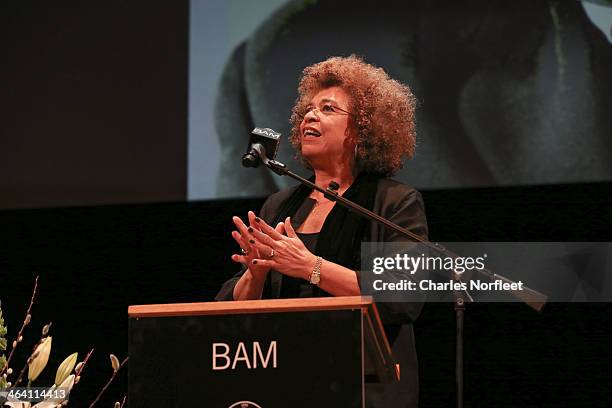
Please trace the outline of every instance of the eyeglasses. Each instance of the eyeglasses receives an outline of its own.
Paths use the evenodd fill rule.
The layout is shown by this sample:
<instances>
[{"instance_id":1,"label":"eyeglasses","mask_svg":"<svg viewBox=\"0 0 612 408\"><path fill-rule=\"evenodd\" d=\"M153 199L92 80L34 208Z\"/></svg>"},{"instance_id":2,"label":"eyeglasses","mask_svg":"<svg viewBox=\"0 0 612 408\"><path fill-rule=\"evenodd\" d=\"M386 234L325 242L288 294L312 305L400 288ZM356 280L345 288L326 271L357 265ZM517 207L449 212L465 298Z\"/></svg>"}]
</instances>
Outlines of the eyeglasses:
<instances>
[{"instance_id":1,"label":"eyeglasses","mask_svg":"<svg viewBox=\"0 0 612 408\"><path fill-rule=\"evenodd\" d=\"M317 111L324 115L332 115L337 114L352 115L352 113L330 103L325 103L320 107L316 107L311 105L307 107L305 111L303 116L306 116L309 112L313 112Z\"/></svg>"}]
</instances>

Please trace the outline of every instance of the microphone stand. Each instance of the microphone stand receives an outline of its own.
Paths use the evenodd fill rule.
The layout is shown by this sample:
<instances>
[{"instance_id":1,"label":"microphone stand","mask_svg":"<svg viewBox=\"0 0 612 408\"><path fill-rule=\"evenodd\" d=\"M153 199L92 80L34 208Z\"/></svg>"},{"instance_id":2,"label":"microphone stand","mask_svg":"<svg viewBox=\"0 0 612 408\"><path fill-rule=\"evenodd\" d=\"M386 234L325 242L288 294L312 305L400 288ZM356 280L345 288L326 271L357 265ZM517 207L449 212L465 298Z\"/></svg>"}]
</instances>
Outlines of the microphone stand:
<instances>
[{"instance_id":1,"label":"microphone stand","mask_svg":"<svg viewBox=\"0 0 612 408\"><path fill-rule=\"evenodd\" d=\"M307 186L324 194L327 199L338 203L352 211L362 216L385 226L405 236L426 246L437 253L447 257L456 258L460 256L437 243L433 243L371 211L341 196L331 188L325 189L289 170L286 165L278 161L267 158L264 149L256 149L262 161L269 169L282 176L288 176ZM461 291L453 290L454 308L456 316L456 376L457 408L463 408L463 335L465 311L467 302L474 302L467 289ZM523 291L511 291L513 295L536 311L541 311L547 300L547 296L536 291L523 286ZM477 271L492 281L501 280L507 283L514 283L513 281L485 268ZM453 279L461 283L461 275L454 270Z\"/></svg>"}]
</instances>

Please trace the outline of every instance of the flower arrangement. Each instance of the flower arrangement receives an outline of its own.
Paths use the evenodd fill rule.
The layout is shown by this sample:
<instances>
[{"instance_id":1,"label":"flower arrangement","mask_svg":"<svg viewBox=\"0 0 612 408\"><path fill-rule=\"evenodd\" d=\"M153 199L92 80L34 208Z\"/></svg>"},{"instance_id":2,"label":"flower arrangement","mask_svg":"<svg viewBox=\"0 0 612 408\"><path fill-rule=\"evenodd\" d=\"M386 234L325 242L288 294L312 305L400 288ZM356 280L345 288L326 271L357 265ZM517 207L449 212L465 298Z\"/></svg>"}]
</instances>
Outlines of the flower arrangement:
<instances>
[{"instance_id":1,"label":"flower arrangement","mask_svg":"<svg viewBox=\"0 0 612 408\"><path fill-rule=\"evenodd\" d=\"M90 350L82 361L78 362L78 352L73 353L66 357L58 367L56 372L54 384L49 387L31 388L34 382L47 366L52 347L53 338L49 334L51 322L43 326L41 338L35 345L26 362L14 381L10 381L14 372L11 365L15 350L23 341L24 332L31 322L32 318L31 311L37 292L39 276L37 276L34 283L34 287L28 308L20 329L12 343L8 357L4 353L7 349L7 327L5 326L0 302L0 404L13 408L54 408L68 405L70 391L80 381L81 375L95 349ZM89 407L93 408L115 378L120 369L128 362L128 356L121 363L113 353L109 357L111 363L112 373L108 381L100 391ZM126 401L126 395L122 400L115 403L115 408L123 408ZM27 369L27 387L19 387L24 378ZM40 401L33 406L31 400Z\"/></svg>"}]
</instances>

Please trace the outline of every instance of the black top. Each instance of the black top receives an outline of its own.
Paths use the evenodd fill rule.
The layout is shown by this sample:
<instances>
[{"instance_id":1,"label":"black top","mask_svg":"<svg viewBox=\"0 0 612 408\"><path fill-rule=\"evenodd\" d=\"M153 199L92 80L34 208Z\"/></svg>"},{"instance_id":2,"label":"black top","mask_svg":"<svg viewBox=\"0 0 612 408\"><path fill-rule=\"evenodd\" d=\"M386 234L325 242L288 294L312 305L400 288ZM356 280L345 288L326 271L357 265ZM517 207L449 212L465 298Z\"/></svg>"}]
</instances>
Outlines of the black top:
<instances>
[{"instance_id":1,"label":"black top","mask_svg":"<svg viewBox=\"0 0 612 408\"><path fill-rule=\"evenodd\" d=\"M411 323L416 319L422 309L422 302L383 302L376 304L389 341L392 345L395 361L401 365L402 376L399 384L366 384L367 407L415 407L418 403L418 370L414 336ZM390 179L380 179L371 195L373 199L372 211L426 239L427 227L423 202L419 193L414 189ZM355 260L350 259L351 247L344 245L346 240L339 239L339 235L345 236L350 223L344 223L346 212L335 205L323 226L319 236L313 237L308 235L300 237L308 248L315 242L305 242L311 239L316 240L317 251L313 252L329 261L330 248L338 247L343 248L341 254L346 263L336 262L352 269L360 263L359 251L354 253ZM314 201L306 197L300 200L294 200L297 187L280 191L270 196L260 211L259 216L272 226L285 219L281 217L291 216L292 225L296 230L302 224L314 206ZM365 242L402 242L407 240L398 233L374 222L367 222L365 231L358 238L356 243ZM286 288L291 278L276 271L270 271L263 293L263 298L278 298L295 297L295 295L286 295ZM226 282L216 296L216 300L233 300L233 289L246 268L243 269ZM300 292L301 286L309 283L298 279L297 286L298 297L307 293ZM284 210L293 199L296 212L288 213Z\"/></svg>"},{"instance_id":2,"label":"black top","mask_svg":"<svg viewBox=\"0 0 612 408\"><path fill-rule=\"evenodd\" d=\"M424 238L428 235L424 206L419 192L412 188L392 180L383 178L379 180L374 196L374 203L372 211ZM420 303L409 303L391 302L379 304L379 311L382 320L386 325L393 324L398 325L412 322L417 318L422 307ZM278 215L287 201L291 200L298 187L293 187L271 195L266 201L261 209L259 216L269 224L274 225L285 218L278 219ZM407 240L400 234L377 223L371 222L361 240L368 242L396 242ZM286 277L276 271L270 271L264 289L263 298L281 298ZM294 229L298 229L305 220L314 207L315 200L306 197L297 205L298 209L291 218L291 223ZM233 300L233 291L236 284L246 269L245 267L225 283L215 298L215 300ZM343 212L339 205L334 205L323 226L321 233L330 225L334 215ZM355 264L359 270L360 260L359 252L354 254L356 258L352 265L343 265L353 269ZM318 236L316 242L317 246L321 246L323 236ZM322 252L312 252L329 260Z\"/></svg>"}]
</instances>

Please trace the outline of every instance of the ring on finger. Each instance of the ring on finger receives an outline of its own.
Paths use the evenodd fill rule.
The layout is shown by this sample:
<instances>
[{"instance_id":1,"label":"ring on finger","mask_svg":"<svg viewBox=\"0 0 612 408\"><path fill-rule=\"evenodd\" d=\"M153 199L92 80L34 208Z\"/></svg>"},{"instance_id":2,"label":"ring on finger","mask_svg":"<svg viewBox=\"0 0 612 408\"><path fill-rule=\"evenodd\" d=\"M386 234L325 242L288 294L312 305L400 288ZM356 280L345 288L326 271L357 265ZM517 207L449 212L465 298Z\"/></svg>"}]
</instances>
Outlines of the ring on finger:
<instances>
[{"instance_id":1,"label":"ring on finger","mask_svg":"<svg viewBox=\"0 0 612 408\"><path fill-rule=\"evenodd\" d=\"M271 249L271 251L268 257L269 258L273 258L275 254L274 249Z\"/></svg>"},{"instance_id":2,"label":"ring on finger","mask_svg":"<svg viewBox=\"0 0 612 408\"><path fill-rule=\"evenodd\" d=\"M244 249L245 248L241 248L241 250L242 254L247 255L248 255L249 251Z\"/></svg>"}]
</instances>

